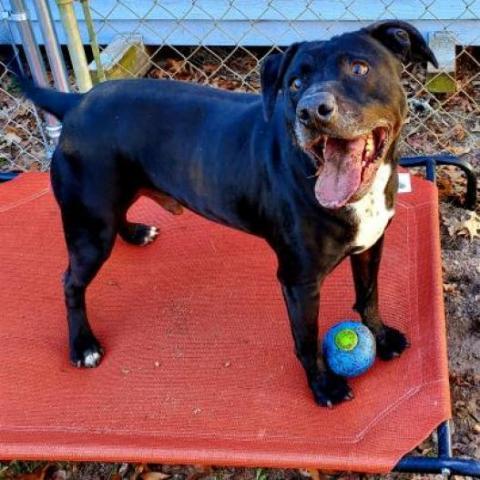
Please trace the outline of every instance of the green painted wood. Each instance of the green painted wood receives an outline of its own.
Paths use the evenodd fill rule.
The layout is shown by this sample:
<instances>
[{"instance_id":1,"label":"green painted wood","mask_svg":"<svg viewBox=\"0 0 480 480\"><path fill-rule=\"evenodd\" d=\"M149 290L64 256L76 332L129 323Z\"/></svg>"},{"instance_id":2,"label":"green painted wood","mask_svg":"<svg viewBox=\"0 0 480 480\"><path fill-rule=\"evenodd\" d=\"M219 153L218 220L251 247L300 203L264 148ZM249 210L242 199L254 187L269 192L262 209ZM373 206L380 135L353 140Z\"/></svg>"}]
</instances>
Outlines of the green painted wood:
<instances>
[{"instance_id":1,"label":"green painted wood","mask_svg":"<svg viewBox=\"0 0 480 480\"><path fill-rule=\"evenodd\" d=\"M427 67L427 75L426 88L433 93L453 93L457 89L455 72L456 54L455 35L447 31L442 31L438 32L433 32L429 35L428 42L438 61L439 67L437 68L429 64Z\"/></svg>"}]
</instances>

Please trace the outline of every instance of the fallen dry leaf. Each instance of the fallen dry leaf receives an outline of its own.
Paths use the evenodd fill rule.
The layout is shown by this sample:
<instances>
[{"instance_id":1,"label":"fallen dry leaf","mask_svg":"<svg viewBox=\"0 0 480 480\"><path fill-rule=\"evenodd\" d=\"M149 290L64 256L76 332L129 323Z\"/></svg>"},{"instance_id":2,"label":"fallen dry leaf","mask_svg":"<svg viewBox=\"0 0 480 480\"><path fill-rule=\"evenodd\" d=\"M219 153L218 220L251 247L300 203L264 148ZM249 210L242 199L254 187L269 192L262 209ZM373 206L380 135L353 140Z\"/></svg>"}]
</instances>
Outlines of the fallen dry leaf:
<instances>
[{"instance_id":1,"label":"fallen dry leaf","mask_svg":"<svg viewBox=\"0 0 480 480\"><path fill-rule=\"evenodd\" d=\"M456 283L449 283L445 282L443 285L443 289L445 293L452 293L456 291L458 287Z\"/></svg>"},{"instance_id":2,"label":"fallen dry leaf","mask_svg":"<svg viewBox=\"0 0 480 480\"><path fill-rule=\"evenodd\" d=\"M452 154L457 155L463 155L468 153L471 151L471 147L467 146L450 146L448 149Z\"/></svg>"},{"instance_id":3,"label":"fallen dry leaf","mask_svg":"<svg viewBox=\"0 0 480 480\"><path fill-rule=\"evenodd\" d=\"M169 59L166 59L165 64L167 69L174 72L178 72L185 68L186 64L187 63L183 60L179 60L171 58L167 58Z\"/></svg>"},{"instance_id":4,"label":"fallen dry leaf","mask_svg":"<svg viewBox=\"0 0 480 480\"><path fill-rule=\"evenodd\" d=\"M142 480L165 480L171 477L171 475L160 472L148 472L141 474L139 478Z\"/></svg>"},{"instance_id":5,"label":"fallen dry leaf","mask_svg":"<svg viewBox=\"0 0 480 480\"><path fill-rule=\"evenodd\" d=\"M460 228L461 222L459 219L451 217L450 218L446 217L443 217L443 223L447 229L449 236L453 237L458 232Z\"/></svg>"},{"instance_id":6,"label":"fallen dry leaf","mask_svg":"<svg viewBox=\"0 0 480 480\"><path fill-rule=\"evenodd\" d=\"M212 63L206 63L202 65L202 67L203 71L207 74L210 75L220 68L220 66Z\"/></svg>"},{"instance_id":7,"label":"fallen dry leaf","mask_svg":"<svg viewBox=\"0 0 480 480\"><path fill-rule=\"evenodd\" d=\"M469 212L469 218L463 222L463 229L467 231L470 239L472 240L473 238L478 237L480 238L480 216L475 212Z\"/></svg>"},{"instance_id":8,"label":"fallen dry leaf","mask_svg":"<svg viewBox=\"0 0 480 480\"><path fill-rule=\"evenodd\" d=\"M22 140L17 134L10 132L4 135L2 139L4 141L8 144L10 144L15 143L20 144Z\"/></svg>"},{"instance_id":9,"label":"fallen dry leaf","mask_svg":"<svg viewBox=\"0 0 480 480\"><path fill-rule=\"evenodd\" d=\"M451 133L457 141L461 141L464 140L466 135L464 127L462 124L455 124L453 128Z\"/></svg>"},{"instance_id":10,"label":"fallen dry leaf","mask_svg":"<svg viewBox=\"0 0 480 480\"><path fill-rule=\"evenodd\" d=\"M466 217L462 216L460 219L454 218L443 218L443 222L447 229L450 236L459 235L467 235L471 241L478 236L480 239L480 216L475 212L469 212Z\"/></svg>"},{"instance_id":11,"label":"fallen dry leaf","mask_svg":"<svg viewBox=\"0 0 480 480\"><path fill-rule=\"evenodd\" d=\"M299 471L301 475L305 477L310 478L313 480L325 480L327 477L317 469L300 469Z\"/></svg>"}]
</instances>

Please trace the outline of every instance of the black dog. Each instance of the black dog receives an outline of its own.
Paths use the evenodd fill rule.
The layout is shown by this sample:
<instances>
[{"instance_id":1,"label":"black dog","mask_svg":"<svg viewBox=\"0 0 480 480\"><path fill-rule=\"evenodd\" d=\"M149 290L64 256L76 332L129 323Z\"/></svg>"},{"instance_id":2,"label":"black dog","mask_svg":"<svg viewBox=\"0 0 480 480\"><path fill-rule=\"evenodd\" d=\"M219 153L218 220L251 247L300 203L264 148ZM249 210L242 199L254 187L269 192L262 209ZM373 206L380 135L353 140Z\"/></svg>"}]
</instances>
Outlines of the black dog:
<instances>
[{"instance_id":1,"label":"black dog","mask_svg":"<svg viewBox=\"0 0 480 480\"><path fill-rule=\"evenodd\" d=\"M148 195L176 214L184 206L211 220L263 237L278 255L278 275L288 311L297 355L303 365L316 402L327 407L353 397L346 380L329 371L318 348L319 287L327 274L346 256L351 255L356 293L355 308L376 337L379 357L388 360L398 355L409 345L404 334L383 324L378 308L377 279L384 231L392 216L397 186L395 146L406 111L405 95L400 82L401 60L437 63L419 32L406 22L386 21L322 42L295 43L284 53L268 56L261 71L263 98L257 95L234 93L185 83L153 80L124 80L101 83L85 95L60 93L26 85L26 95L43 109L63 120L63 131L50 168L53 189L61 210L69 258L64 284L69 328L70 357L75 366L95 367L104 354L86 318L85 290L109 256L118 233L126 242L141 245L151 242L157 234L156 227L126 222L126 212L139 195Z\"/></svg>"}]
</instances>

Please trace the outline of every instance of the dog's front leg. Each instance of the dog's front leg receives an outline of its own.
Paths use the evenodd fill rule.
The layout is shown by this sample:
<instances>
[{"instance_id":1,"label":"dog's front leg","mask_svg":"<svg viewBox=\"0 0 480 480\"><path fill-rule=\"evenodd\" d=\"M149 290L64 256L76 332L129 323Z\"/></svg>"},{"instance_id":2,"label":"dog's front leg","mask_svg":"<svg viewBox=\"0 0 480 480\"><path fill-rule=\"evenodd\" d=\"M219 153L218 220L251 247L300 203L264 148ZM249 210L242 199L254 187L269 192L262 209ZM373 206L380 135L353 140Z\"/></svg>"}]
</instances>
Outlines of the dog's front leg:
<instances>
[{"instance_id":1,"label":"dog's front leg","mask_svg":"<svg viewBox=\"0 0 480 480\"><path fill-rule=\"evenodd\" d=\"M320 405L330 407L345 400L353 398L351 391L345 379L336 375L327 368L323 358L321 348L319 348L318 329L319 297L319 283L315 280L304 284L296 284L290 285L282 282L282 290L287 307L293 336L295 344L295 352L305 370L309 384L316 402Z\"/></svg>"},{"instance_id":2,"label":"dog's front leg","mask_svg":"<svg viewBox=\"0 0 480 480\"><path fill-rule=\"evenodd\" d=\"M378 302L378 292L377 281L383 246L383 236L371 248L361 253L350 256L356 293L356 301L354 308L361 316L363 322L372 332L375 336L376 340L378 356L384 360L389 360L401 354L408 345L408 341L403 333L395 329L384 324L379 311Z\"/></svg>"}]
</instances>

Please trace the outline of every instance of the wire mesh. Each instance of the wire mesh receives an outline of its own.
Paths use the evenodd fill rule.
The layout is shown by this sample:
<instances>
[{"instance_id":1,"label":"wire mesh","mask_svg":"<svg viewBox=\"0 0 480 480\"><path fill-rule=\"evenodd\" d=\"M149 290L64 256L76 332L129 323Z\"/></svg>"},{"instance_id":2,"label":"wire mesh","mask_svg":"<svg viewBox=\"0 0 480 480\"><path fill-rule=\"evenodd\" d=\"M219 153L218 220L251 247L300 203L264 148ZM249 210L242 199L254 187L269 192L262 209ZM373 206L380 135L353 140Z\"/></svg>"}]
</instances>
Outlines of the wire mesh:
<instances>
[{"instance_id":1,"label":"wire mesh","mask_svg":"<svg viewBox=\"0 0 480 480\"><path fill-rule=\"evenodd\" d=\"M0 171L10 171L47 170L49 163L49 145L42 120L34 106L22 99L19 91L13 79L12 73L19 54L18 50L14 43L12 30L6 19L0 21L0 28L7 32L9 39L8 49L0 45L0 158ZM7 12L5 3L0 1L0 11Z\"/></svg>"},{"instance_id":2,"label":"wire mesh","mask_svg":"<svg viewBox=\"0 0 480 480\"><path fill-rule=\"evenodd\" d=\"M458 155L474 156L479 154L480 138L480 53L476 45L480 45L480 7L476 1L415 0L410 2L387 0L344 0L289 2L282 0L257 1L235 0L194 0L190 1L154 0L91 0L90 5L95 31L105 60L108 46L114 39L122 38L145 58L140 68L128 62L116 64L115 77L144 76L192 81L232 90L259 92L259 65L266 56L283 48L294 41L309 39L326 39L345 30L353 30L379 19L396 18L414 22L428 32L452 32L456 46L455 72L441 71L436 74L450 76L456 85L456 92L436 94L427 89L427 72L424 65L406 65L403 74L403 82L409 100L410 112L404 130L400 150L402 155L413 155L449 152ZM20 150L3 161L9 166L18 162L22 169L30 162L44 164L38 157L42 140L37 129L26 129L33 140L31 148ZM8 92L8 75L0 73L0 99L6 97L12 105L4 112L3 106L0 121L17 126L16 115L24 106L16 101L14 92ZM77 9L81 29L85 30L81 10ZM0 155L5 156L5 148L0 146ZM83 30L85 44L89 40ZM6 139L18 140L11 136ZM19 142L11 142L16 147Z\"/></svg>"}]
</instances>

